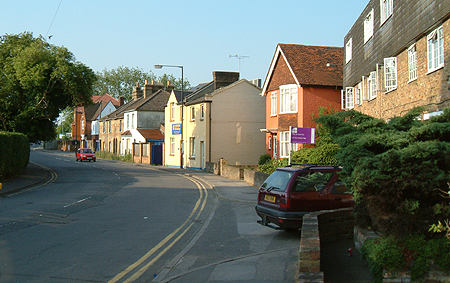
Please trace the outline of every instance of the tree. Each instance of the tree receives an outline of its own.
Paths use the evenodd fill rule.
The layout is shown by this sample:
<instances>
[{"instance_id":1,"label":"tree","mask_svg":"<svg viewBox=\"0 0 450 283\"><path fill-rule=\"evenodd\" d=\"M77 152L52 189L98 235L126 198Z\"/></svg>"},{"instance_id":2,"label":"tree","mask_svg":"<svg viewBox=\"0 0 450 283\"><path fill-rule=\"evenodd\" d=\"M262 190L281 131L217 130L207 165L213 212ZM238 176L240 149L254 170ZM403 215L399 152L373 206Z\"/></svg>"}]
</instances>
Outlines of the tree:
<instances>
[{"instance_id":1,"label":"tree","mask_svg":"<svg viewBox=\"0 0 450 283\"><path fill-rule=\"evenodd\" d=\"M72 53L65 48L49 44L42 37L34 38L32 34L27 32L16 35L6 35L0 36L0 130L25 133L31 141L52 139L55 135L55 127L54 122L61 111L68 106L74 106L91 103L92 85L95 80L95 74L90 68L76 61Z\"/></svg>"},{"instance_id":2,"label":"tree","mask_svg":"<svg viewBox=\"0 0 450 283\"><path fill-rule=\"evenodd\" d=\"M99 95L107 93L116 98L123 96L127 102L131 99L133 89L138 81L141 86L144 86L145 80L152 81L158 81L166 85L169 80L175 87L175 89L181 89L181 79L177 79L172 75L163 74L162 76L158 77L150 71L147 73L136 67L126 67L122 66L109 70L105 69L101 72L96 72L97 80L94 86L94 93ZM189 86L189 82L184 79L184 87L186 90Z\"/></svg>"}]
</instances>

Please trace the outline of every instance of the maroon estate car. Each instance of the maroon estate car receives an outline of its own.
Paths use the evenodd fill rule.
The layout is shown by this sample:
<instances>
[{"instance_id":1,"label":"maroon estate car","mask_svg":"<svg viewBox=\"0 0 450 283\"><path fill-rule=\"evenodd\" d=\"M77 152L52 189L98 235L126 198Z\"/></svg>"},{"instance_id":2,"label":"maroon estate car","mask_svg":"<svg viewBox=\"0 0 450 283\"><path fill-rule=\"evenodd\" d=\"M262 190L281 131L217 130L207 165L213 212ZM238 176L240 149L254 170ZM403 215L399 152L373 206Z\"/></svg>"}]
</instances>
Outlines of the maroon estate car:
<instances>
[{"instance_id":1,"label":"maroon estate car","mask_svg":"<svg viewBox=\"0 0 450 283\"><path fill-rule=\"evenodd\" d=\"M348 207L352 207L354 203L352 195L344 183L339 180L339 173L343 167L336 166L306 165L306 164L299 167L291 167L279 168L267 178L260 188L258 195L258 202L255 209L261 220L257 223L277 229L296 229L301 228L302 216L308 212L341 208Z\"/></svg>"},{"instance_id":2,"label":"maroon estate car","mask_svg":"<svg viewBox=\"0 0 450 283\"><path fill-rule=\"evenodd\" d=\"M81 148L76 151L76 161L81 161L85 160L90 162L91 161L97 162L96 161L96 157L92 150L88 148Z\"/></svg>"}]
</instances>

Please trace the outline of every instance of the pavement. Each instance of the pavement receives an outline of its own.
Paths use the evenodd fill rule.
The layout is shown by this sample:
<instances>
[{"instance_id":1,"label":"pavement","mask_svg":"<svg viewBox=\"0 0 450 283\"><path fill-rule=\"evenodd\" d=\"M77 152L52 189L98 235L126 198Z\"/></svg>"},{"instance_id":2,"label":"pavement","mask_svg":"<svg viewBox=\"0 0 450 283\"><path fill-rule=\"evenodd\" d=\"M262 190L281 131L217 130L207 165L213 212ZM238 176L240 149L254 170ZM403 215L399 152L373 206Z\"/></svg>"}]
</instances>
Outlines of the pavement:
<instances>
[{"instance_id":1,"label":"pavement","mask_svg":"<svg viewBox=\"0 0 450 283\"><path fill-rule=\"evenodd\" d=\"M53 173L50 169L30 161L28 165L24 171L21 175L10 178L2 182L2 188L0 191L0 196L3 196L11 194L41 185L42 185L49 181L54 177Z\"/></svg>"},{"instance_id":2,"label":"pavement","mask_svg":"<svg viewBox=\"0 0 450 283\"><path fill-rule=\"evenodd\" d=\"M369 282L373 281L366 263L362 257L354 247L352 240L343 240L327 244L322 246L321 255L322 260L321 267L325 275L325 282ZM222 199L254 204L257 196L257 188L242 181L238 181L232 180L216 175L197 170L191 170L163 167L158 167L140 164L135 164L136 166L149 167L159 170L167 170L175 173L186 174L199 178L212 187L219 198ZM42 186L51 181L55 176L52 170L44 166L29 161L29 164L21 175L14 177L3 182L0 192L1 197L38 186ZM354 252L352 257L348 257L347 250L350 246ZM69 155L66 152L54 151L48 151L54 154Z\"/></svg>"}]
</instances>

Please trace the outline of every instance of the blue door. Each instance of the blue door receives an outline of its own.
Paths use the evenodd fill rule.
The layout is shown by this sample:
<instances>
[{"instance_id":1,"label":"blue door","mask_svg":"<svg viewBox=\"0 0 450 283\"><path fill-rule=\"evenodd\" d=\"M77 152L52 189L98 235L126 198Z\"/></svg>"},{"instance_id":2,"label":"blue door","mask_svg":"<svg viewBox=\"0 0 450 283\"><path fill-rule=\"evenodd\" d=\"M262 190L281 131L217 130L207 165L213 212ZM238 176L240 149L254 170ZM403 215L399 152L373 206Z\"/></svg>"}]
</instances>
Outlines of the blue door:
<instances>
[{"instance_id":1,"label":"blue door","mask_svg":"<svg viewBox=\"0 0 450 283\"><path fill-rule=\"evenodd\" d=\"M162 165L162 145L160 144L153 144L151 147L151 164L158 165Z\"/></svg>"}]
</instances>

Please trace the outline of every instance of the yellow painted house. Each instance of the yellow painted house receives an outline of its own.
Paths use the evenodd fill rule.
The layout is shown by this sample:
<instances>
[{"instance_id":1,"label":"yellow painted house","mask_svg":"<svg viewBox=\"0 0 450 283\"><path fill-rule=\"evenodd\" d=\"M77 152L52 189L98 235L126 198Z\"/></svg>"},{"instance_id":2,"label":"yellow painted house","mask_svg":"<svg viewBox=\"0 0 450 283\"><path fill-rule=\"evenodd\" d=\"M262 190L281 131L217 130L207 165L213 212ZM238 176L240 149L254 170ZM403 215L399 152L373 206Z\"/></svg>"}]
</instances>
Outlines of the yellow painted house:
<instances>
[{"instance_id":1,"label":"yellow painted house","mask_svg":"<svg viewBox=\"0 0 450 283\"><path fill-rule=\"evenodd\" d=\"M261 89L244 79L238 81L239 73L231 72L213 72L214 81L202 85L191 93L184 94L184 104L181 103L181 93L173 91L168 101L165 112L165 139L164 162L165 166L188 168L193 169L206 169L206 162L216 162L221 158L225 159L229 164L257 164L259 156L265 152L265 138L259 129L265 125L265 100L260 95Z\"/></svg>"}]
</instances>

